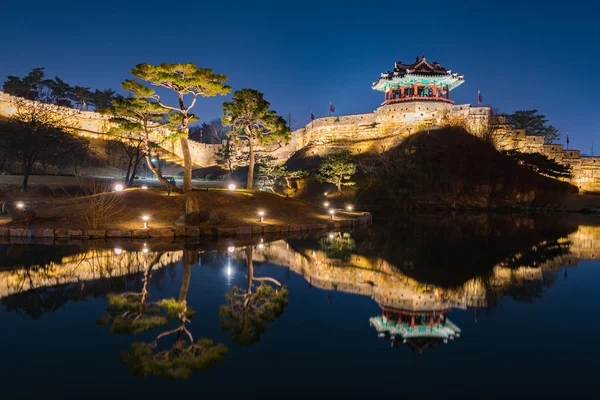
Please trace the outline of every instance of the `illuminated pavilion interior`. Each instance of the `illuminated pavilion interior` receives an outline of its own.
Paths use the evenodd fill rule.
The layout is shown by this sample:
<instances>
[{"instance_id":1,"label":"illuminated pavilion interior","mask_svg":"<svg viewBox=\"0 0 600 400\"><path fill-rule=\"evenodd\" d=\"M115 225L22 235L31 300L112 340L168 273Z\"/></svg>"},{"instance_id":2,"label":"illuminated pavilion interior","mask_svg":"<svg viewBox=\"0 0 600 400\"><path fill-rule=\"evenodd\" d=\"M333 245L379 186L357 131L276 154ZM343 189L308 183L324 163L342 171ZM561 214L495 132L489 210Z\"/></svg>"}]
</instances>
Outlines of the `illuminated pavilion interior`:
<instances>
[{"instance_id":1,"label":"illuminated pavilion interior","mask_svg":"<svg viewBox=\"0 0 600 400\"><path fill-rule=\"evenodd\" d=\"M372 89L384 92L384 101L382 105L408 101L437 101L455 104L450 98L450 91L464 83L464 76L453 72L444 68L437 62L429 63L424 56L420 59L416 58L415 63L411 64L405 64L399 61L395 63L394 71L382 73L380 78L372 84Z\"/></svg>"}]
</instances>

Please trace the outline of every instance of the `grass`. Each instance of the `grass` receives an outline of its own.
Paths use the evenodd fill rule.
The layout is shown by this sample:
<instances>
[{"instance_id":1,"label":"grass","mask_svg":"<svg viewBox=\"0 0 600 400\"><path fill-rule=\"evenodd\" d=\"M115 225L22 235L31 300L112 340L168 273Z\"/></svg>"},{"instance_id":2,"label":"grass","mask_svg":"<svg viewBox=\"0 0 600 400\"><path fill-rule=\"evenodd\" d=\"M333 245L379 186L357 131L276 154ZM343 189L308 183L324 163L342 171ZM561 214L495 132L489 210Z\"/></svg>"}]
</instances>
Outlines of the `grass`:
<instances>
[{"instance_id":1,"label":"grass","mask_svg":"<svg viewBox=\"0 0 600 400\"><path fill-rule=\"evenodd\" d=\"M236 227L244 225L260 225L258 211L265 211L264 225L323 223L331 220L327 210L320 206L266 192L256 192L245 190L232 191L221 189L213 189L205 191L195 191L186 195L172 192L169 197L164 189L128 189L117 194L122 197L124 209L119 215L101 223L100 229L134 229L143 227L142 216L149 215L149 228L172 228L176 219L184 212L186 196L197 198L201 211L211 210L217 212L221 222L215 227ZM36 219L30 223L4 220L0 220L0 225L19 227L67 229L89 229L83 217L72 201L87 202L86 197L80 197L74 200L62 198L53 199L32 208L36 213ZM350 213L337 210L335 219L356 218L360 213ZM203 223L201 227L214 226Z\"/></svg>"}]
</instances>

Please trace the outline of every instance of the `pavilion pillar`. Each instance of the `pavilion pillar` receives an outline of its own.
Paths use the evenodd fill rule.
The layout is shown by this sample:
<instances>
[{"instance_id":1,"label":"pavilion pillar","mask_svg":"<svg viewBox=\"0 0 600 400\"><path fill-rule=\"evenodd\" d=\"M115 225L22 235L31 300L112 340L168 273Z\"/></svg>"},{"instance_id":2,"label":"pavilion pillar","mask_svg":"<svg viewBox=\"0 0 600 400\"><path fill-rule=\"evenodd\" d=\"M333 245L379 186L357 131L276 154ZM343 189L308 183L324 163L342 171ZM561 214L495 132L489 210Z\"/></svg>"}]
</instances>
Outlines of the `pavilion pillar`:
<instances>
[{"instance_id":1,"label":"pavilion pillar","mask_svg":"<svg viewBox=\"0 0 600 400\"><path fill-rule=\"evenodd\" d=\"M446 99L449 100L450 100L450 92L449 87L446 87Z\"/></svg>"},{"instance_id":2,"label":"pavilion pillar","mask_svg":"<svg viewBox=\"0 0 600 400\"><path fill-rule=\"evenodd\" d=\"M447 316L444 312L443 317L443 324L445 327L445 324L446 326Z\"/></svg>"},{"instance_id":3,"label":"pavilion pillar","mask_svg":"<svg viewBox=\"0 0 600 400\"><path fill-rule=\"evenodd\" d=\"M415 324L415 317L413 314L411 317L411 328L415 329L414 328Z\"/></svg>"},{"instance_id":4,"label":"pavilion pillar","mask_svg":"<svg viewBox=\"0 0 600 400\"><path fill-rule=\"evenodd\" d=\"M413 97L417 97L418 93L418 87L417 83L414 83L413 90Z\"/></svg>"},{"instance_id":5,"label":"pavilion pillar","mask_svg":"<svg viewBox=\"0 0 600 400\"><path fill-rule=\"evenodd\" d=\"M404 86L401 86L400 93L401 98L404 98L405 96L405 91Z\"/></svg>"},{"instance_id":6,"label":"pavilion pillar","mask_svg":"<svg viewBox=\"0 0 600 400\"><path fill-rule=\"evenodd\" d=\"M437 88L435 82L433 85L432 97L435 97L433 98L437 97Z\"/></svg>"},{"instance_id":7,"label":"pavilion pillar","mask_svg":"<svg viewBox=\"0 0 600 400\"><path fill-rule=\"evenodd\" d=\"M433 315L430 315L429 322L430 328L433 329L434 322L434 318Z\"/></svg>"}]
</instances>

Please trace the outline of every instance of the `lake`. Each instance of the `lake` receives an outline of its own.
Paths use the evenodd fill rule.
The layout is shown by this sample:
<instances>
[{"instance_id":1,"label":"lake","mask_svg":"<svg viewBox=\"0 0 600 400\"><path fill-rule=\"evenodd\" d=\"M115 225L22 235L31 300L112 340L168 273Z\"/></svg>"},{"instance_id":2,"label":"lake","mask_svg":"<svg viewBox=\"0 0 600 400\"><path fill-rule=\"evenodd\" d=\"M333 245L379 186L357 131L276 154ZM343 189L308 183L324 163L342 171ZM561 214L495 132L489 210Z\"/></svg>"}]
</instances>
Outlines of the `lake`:
<instances>
[{"instance_id":1,"label":"lake","mask_svg":"<svg viewBox=\"0 0 600 400\"><path fill-rule=\"evenodd\" d=\"M600 295L600 224L596 218L560 215L530 216L449 214L376 219L372 227L350 232L320 232L301 236L176 241L0 242L0 378L3 399L76 398L163 398L186 395L196 398L362 398L415 396L419 398L577 398L592 395L600 366L600 348L598 344Z\"/></svg>"}]
</instances>

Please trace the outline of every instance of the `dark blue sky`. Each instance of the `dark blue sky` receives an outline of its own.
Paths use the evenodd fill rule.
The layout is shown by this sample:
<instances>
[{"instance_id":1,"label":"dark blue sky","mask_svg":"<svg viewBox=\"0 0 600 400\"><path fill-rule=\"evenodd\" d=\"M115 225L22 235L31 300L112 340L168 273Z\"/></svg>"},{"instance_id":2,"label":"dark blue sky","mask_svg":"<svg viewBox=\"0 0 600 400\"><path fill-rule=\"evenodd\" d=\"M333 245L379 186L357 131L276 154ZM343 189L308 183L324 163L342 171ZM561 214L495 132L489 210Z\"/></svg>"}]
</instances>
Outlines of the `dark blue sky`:
<instances>
[{"instance_id":1,"label":"dark blue sky","mask_svg":"<svg viewBox=\"0 0 600 400\"><path fill-rule=\"evenodd\" d=\"M485 103L508 113L518 109L540 109L562 133L562 143L568 131L572 147L589 154L592 141L597 137L595 154L600 154L600 100L598 82L592 79L600 68L598 17L593 1L427 1L297 1L210 1L164 2L112 1L94 2L74 1L34 2L9 2L2 6L2 56L0 60L0 76L26 74L32 67L45 66L49 76L58 75L69 83L95 88L120 88L120 82L129 77L128 70L138 63L191 62L229 76L229 84L235 89L250 87L263 91L275 110L285 116L290 112L299 123L307 123L312 109L316 116L326 115L330 101L338 114L368 112L378 107L384 96L369 87L381 72L392 69L395 61L413 61L416 55L424 55L465 76L466 82L451 94L458 103L475 103L477 90L481 90ZM222 97L200 100L195 111L203 120L220 117Z\"/></svg>"}]
</instances>

